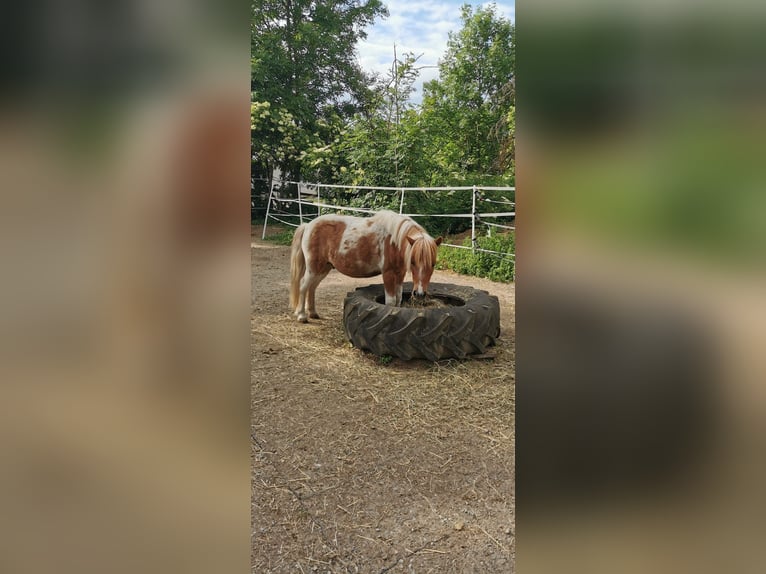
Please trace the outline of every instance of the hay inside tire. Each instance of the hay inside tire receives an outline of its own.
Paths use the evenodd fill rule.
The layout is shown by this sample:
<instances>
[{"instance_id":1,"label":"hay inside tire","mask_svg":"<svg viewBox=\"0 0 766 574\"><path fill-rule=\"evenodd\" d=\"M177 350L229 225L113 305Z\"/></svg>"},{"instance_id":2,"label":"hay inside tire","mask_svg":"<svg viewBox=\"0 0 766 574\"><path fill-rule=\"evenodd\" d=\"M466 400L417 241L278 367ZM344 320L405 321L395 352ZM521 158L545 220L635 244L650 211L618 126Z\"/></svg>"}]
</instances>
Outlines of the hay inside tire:
<instances>
[{"instance_id":1,"label":"hay inside tire","mask_svg":"<svg viewBox=\"0 0 766 574\"><path fill-rule=\"evenodd\" d=\"M500 312L498 298L485 291L459 285L431 283L428 296L433 299L438 299L441 304L432 306L424 305L408 306L412 290L412 282L403 284L403 306L397 307L384 304L385 296L382 284L370 285L348 293L344 301L343 319L346 336L355 347L380 355L390 355L406 360L419 358L435 361L450 358L465 358L471 355L484 353L488 347L493 346L500 333Z\"/></svg>"}]
</instances>

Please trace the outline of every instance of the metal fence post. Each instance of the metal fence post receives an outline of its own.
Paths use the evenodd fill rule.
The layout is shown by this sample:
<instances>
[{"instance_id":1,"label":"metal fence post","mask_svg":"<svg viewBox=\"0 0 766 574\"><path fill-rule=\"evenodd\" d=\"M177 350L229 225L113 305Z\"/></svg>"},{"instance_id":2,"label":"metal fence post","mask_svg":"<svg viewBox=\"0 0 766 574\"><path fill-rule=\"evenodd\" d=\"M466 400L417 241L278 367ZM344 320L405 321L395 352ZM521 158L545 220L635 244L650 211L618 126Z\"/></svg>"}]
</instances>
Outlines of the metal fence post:
<instances>
[{"instance_id":1,"label":"metal fence post","mask_svg":"<svg viewBox=\"0 0 766 574\"><path fill-rule=\"evenodd\" d=\"M273 194L276 179L272 178L271 186L267 202L267 205L262 234L262 240L264 240L266 233L267 225Z\"/></svg>"},{"instance_id":2,"label":"metal fence post","mask_svg":"<svg viewBox=\"0 0 766 574\"><path fill-rule=\"evenodd\" d=\"M401 192L400 205L399 214L403 214L403 210L404 202L405 191L404 188L401 188Z\"/></svg>"},{"instance_id":3,"label":"metal fence post","mask_svg":"<svg viewBox=\"0 0 766 574\"><path fill-rule=\"evenodd\" d=\"M472 248L472 252L476 253L475 252L476 246L476 203L477 189L474 184L472 191L472 228L471 232Z\"/></svg>"},{"instance_id":4,"label":"metal fence post","mask_svg":"<svg viewBox=\"0 0 766 574\"><path fill-rule=\"evenodd\" d=\"M297 195L299 215L299 220L300 224L303 224L302 205L302 183L299 182L295 185L297 185Z\"/></svg>"}]
</instances>

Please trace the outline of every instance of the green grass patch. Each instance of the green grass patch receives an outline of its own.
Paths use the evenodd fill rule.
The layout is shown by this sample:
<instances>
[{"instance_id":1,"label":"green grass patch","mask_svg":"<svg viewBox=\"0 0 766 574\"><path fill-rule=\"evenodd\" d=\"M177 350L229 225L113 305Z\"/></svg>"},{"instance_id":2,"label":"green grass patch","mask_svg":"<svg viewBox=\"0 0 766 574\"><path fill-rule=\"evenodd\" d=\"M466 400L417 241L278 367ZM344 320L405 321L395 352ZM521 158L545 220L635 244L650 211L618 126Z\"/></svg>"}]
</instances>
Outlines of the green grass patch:
<instances>
[{"instance_id":1,"label":"green grass patch","mask_svg":"<svg viewBox=\"0 0 766 574\"><path fill-rule=\"evenodd\" d=\"M268 235L265 238L266 241L272 242L281 245L289 246L291 245L295 230L292 228L285 228L276 233Z\"/></svg>"},{"instance_id":2,"label":"green grass patch","mask_svg":"<svg viewBox=\"0 0 766 574\"><path fill-rule=\"evenodd\" d=\"M486 278L495 281L508 283L514 281L515 273L515 260L506 254L515 254L515 233L497 234L490 237L477 237L477 248L501 252L507 255L500 255L445 246L439 248L436 269L448 269L462 274ZM471 238L466 238L461 245L471 247Z\"/></svg>"}]
</instances>

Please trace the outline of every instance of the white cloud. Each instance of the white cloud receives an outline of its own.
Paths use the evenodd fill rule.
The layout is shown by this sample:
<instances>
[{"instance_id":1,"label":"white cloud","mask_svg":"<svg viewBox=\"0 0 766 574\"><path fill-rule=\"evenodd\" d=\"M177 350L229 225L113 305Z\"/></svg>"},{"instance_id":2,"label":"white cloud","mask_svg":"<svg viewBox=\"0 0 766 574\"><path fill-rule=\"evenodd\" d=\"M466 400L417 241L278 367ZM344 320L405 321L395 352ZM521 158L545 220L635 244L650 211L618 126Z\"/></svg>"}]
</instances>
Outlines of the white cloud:
<instances>
[{"instance_id":1,"label":"white cloud","mask_svg":"<svg viewBox=\"0 0 766 574\"><path fill-rule=\"evenodd\" d=\"M378 21L367 29L368 38L358 43L356 50L361 67L369 72L377 72L383 75L389 70L393 59L394 43L400 58L403 53L410 51L422 56L417 63L422 66L436 66L446 50L449 31L458 31L460 27L460 8L465 0L438 1L434 0L390 0L386 3L390 14L388 18ZM422 84L437 77L439 71L434 68L425 68L421 72L413 99L415 103L420 103L422 96ZM507 2L496 2L497 13L515 22L515 0ZM493 2L475 3L484 7Z\"/></svg>"}]
</instances>

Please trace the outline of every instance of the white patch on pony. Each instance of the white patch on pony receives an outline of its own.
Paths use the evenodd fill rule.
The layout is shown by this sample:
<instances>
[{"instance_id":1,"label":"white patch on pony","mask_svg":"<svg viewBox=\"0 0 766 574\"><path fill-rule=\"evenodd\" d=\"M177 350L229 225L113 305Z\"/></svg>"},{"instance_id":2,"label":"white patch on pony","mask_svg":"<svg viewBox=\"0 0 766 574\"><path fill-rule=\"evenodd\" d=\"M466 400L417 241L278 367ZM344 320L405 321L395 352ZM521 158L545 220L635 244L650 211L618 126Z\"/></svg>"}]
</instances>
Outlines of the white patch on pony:
<instances>
[{"instance_id":1,"label":"white patch on pony","mask_svg":"<svg viewBox=\"0 0 766 574\"><path fill-rule=\"evenodd\" d=\"M361 225L358 218L350 221L345 221L346 227L337 252L341 255L345 255L356 248L359 242L362 237L370 235L365 219ZM385 231L373 225L374 234L378 240L378 244L382 247L382 242L385 235Z\"/></svg>"}]
</instances>

